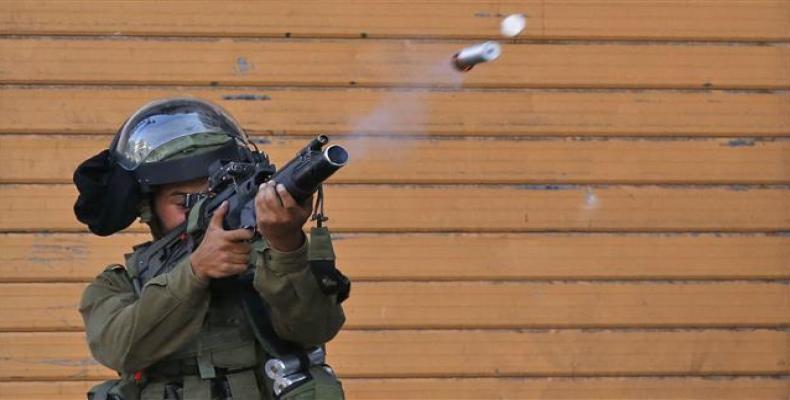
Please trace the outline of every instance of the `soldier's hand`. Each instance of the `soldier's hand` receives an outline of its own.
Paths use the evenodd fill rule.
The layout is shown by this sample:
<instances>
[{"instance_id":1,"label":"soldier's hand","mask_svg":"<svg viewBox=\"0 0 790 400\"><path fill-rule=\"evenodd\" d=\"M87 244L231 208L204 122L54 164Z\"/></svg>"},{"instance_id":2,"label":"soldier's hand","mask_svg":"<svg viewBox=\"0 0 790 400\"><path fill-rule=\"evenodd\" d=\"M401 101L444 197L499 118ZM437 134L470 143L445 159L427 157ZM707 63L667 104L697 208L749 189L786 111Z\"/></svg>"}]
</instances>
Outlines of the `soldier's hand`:
<instances>
[{"instance_id":1,"label":"soldier's hand","mask_svg":"<svg viewBox=\"0 0 790 400\"><path fill-rule=\"evenodd\" d=\"M211 278L221 278L239 274L247 269L252 245L246 241L252 238L253 233L247 229L225 230L222 223L229 207L226 200L214 213L201 243L190 256L193 271L199 279L204 280Z\"/></svg>"},{"instance_id":2,"label":"soldier's hand","mask_svg":"<svg viewBox=\"0 0 790 400\"><path fill-rule=\"evenodd\" d=\"M267 240L270 246L276 250L286 252L295 250L303 245L305 238L301 228L312 214L312 197L305 200L304 204L298 204L283 185L271 180L262 184L259 188L255 201L256 212L258 229Z\"/></svg>"}]
</instances>

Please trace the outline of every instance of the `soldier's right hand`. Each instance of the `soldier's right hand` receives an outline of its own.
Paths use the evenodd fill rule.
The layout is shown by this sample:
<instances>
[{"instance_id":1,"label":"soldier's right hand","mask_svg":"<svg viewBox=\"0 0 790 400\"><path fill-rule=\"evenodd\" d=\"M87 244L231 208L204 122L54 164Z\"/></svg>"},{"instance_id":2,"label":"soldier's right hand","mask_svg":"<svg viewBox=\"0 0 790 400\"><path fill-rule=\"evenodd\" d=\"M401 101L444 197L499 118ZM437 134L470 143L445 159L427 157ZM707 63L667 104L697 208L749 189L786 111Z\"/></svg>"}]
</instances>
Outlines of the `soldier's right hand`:
<instances>
[{"instance_id":1,"label":"soldier's right hand","mask_svg":"<svg viewBox=\"0 0 790 400\"><path fill-rule=\"evenodd\" d=\"M240 274L247 269L252 245L247 241L253 237L253 233L247 229L225 230L222 223L229 207L226 200L214 213L201 243L190 256L190 260L193 271L199 279L206 281L210 278L221 278Z\"/></svg>"}]
</instances>

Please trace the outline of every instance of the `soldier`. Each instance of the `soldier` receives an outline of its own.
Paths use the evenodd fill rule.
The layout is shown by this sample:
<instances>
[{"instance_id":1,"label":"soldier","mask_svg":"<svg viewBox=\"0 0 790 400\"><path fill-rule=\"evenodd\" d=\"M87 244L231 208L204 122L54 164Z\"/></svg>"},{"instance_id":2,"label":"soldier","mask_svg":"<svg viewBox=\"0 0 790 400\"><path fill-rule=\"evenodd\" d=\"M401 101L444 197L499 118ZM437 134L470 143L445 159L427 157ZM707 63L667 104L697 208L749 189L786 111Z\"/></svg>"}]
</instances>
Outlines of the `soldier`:
<instances>
[{"instance_id":1,"label":"soldier","mask_svg":"<svg viewBox=\"0 0 790 400\"><path fill-rule=\"evenodd\" d=\"M301 228L312 212L311 199L299 205L283 186L272 181L261 184L255 202L258 235L247 229L224 230L222 221L229 208L226 202L214 213L202 240L193 251L183 251L183 257L167 254L162 273L141 281L141 255L185 221L189 211L184 201L189 195L206 192L209 166L217 160L249 161L258 153L238 124L224 110L208 102L191 98L176 98L149 103L132 115L124 124L108 149L81 164L73 178L80 192L74 212L94 233L105 236L126 228L137 216L148 225L155 241L139 245L126 258L126 263L108 266L85 290L79 307L85 323L88 343L95 360L118 372L121 378L95 386L88 395L88 399L200 399L343 398L342 388L329 367L323 364L323 345L337 334L345 319L340 303L345 296L327 293L306 259L310 245ZM292 370L264 371L266 360L284 361Z\"/></svg>"}]
</instances>

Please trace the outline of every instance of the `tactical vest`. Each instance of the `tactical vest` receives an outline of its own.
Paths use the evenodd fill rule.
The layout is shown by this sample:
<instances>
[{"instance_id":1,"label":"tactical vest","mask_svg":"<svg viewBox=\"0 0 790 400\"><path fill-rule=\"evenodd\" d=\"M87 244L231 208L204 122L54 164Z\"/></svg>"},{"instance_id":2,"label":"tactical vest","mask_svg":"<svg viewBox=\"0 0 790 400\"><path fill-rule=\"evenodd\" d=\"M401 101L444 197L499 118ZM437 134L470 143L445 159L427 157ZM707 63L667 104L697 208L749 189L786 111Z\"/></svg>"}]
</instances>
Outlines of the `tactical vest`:
<instances>
[{"instance_id":1,"label":"tactical vest","mask_svg":"<svg viewBox=\"0 0 790 400\"><path fill-rule=\"evenodd\" d=\"M301 363L302 367L295 376L305 378L280 391L275 389L280 382L268 377L263 368L266 362L275 357L283 357L283 348L273 331L252 320L252 313L264 313L262 309L250 310L250 299L255 298L265 307L261 298L253 288L251 282L245 288L236 283L211 285L212 294L208 310L200 332L188 343L176 352L150 366L142 373L97 385L88 394L88 399L95 400L175 400L274 399L278 400L309 399L323 399L332 400L344 398L342 386L330 368L325 365L312 365L308 362ZM328 258L334 259L330 241L327 249L328 232L319 231L312 234L316 246L311 245L311 265L319 282L323 280L322 290L332 290L332 285L327 279L324 265ZM147 246L137 246L127 259L126 272L133 281L136 273L135 264L136 258ZM307 358L299 353L298 358L303 361ZM267 316L263 324L270 323Z\"/></svg>"}]
</instances>

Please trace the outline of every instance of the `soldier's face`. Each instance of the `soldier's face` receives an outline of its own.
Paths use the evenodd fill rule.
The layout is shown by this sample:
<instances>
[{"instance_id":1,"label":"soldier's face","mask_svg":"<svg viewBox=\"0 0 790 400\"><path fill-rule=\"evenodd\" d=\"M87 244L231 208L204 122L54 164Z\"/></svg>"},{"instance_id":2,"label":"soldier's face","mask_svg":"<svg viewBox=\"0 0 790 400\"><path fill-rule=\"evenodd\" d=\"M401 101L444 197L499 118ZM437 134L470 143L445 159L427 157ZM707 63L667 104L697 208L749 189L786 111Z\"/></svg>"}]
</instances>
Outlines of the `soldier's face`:
<instances>
[{"instance_id":1,"label":"soldier's face","mask_svg":"<svg viewBox=\"0 0 790 400\"><path fill-rule=\"evenodd\" d=\"M206 178L201 178L196 180L171 184L163 185L154 192L154 213L159 219L165 232L169 231L176 227L185 221L188 209L184 205L184 196L188 193L192 193L205 192L208 188L208 183Z\"/></svg>"}]
</instances>

